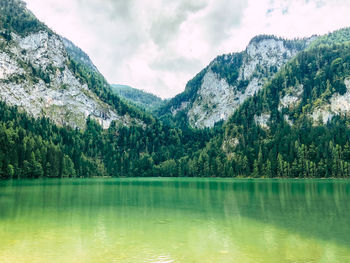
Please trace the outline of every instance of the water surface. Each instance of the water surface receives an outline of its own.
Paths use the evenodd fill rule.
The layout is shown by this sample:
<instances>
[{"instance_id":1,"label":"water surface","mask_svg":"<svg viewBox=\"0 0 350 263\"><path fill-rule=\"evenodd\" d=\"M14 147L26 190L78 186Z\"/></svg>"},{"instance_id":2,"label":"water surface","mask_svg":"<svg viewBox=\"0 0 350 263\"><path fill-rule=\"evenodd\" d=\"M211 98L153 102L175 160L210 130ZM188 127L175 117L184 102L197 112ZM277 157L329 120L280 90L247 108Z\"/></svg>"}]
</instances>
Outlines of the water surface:
<instances>
[{"instance_id":1,"label":"water surface","mask_svg":"<svg viewBox=\"0 0 350 263\"><path fill-rule=\"evenodd\" d=\"M237 180L212 179L109 179L73 180L60 180L12 181L0 181L0 262L23 263L35 262L66 263L75 262L80 263L116 262L120 263L157 262L233 262L237 263L326 262L350 262L350 181L342 180Z\"/></svg>"}]
</instances>

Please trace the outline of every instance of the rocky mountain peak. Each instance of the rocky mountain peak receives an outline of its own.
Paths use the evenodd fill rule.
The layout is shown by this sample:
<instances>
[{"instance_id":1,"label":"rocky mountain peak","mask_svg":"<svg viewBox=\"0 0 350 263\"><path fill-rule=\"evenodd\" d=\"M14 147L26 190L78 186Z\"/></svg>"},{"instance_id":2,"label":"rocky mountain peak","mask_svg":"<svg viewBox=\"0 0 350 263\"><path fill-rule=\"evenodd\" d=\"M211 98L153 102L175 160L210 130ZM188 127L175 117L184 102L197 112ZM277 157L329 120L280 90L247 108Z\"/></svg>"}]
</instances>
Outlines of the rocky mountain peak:
<instances>
[{"instance_id":1,"label":"rocky mountain peak","mask_svg":"<svg viewBox=\"0 0 350 263\"><path fill-rule=\"evenodd\" d=\"M180 106L171 108L173 114L185 109L189 122L192 127L199 128L213 127L217 122L228 119L234 112L247 98L252 96L260 90L266 82L274 76L282 67L302 50L306 48L309 42L307 39L299 40L286 40L271 36L258 36L251 40L245 51L238 53L222 55L217 58L204 70L202 78L198 85L196 94L190 99L179 104Z\"/></svg>"},{"instance_id":2,"label":"rocky mountain peak","mask_svg":"<svg viewBox=\"0 0 350 263\"><path fill-rule=\"evenodd\" d=\"M74 127L84 128L86 120L89 116L101 124L103 128L108 128L112 121L116 121L126 125L130 123L131 119L129 115L120 116L113 107L105 103L92 92L84 81L74 74L69 65L69 57L63 42L59 36L46 31L39 31L23 37L14 33L11 33L12 40L2 45L0 53L0 91L1 99L11 105L17 106L36 117L48 117L53 120L56 124ZM6 40L2 39L3 44Z\"/></svg>"}]
</instances>

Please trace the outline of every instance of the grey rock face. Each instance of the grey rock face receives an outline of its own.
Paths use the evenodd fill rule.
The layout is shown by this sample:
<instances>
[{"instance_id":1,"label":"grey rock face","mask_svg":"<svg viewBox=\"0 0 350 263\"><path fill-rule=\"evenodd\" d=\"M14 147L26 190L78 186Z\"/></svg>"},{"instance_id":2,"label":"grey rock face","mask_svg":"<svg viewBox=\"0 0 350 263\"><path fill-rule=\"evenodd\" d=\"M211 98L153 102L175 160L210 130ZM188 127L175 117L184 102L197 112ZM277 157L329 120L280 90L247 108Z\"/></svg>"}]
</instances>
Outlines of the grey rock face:
<instances>
[{"instance_id":1,"label":"grey rock face","mask_svg":"<svg viewBox=\"0 0 350 263\"><path fill-rule=\"evenodd\" d=\"M247 83L246 89L242 90L238 87L229 85L226 79L222 78L211 70L210 66L203 79L202 84L192 105L188 110L188 117L190 125L197 128L213 127L217 121L227 120L244 101L258 92L269 79L283 66L299 52L297 49L286 46L284 40L274 39L264 39L258 42L254 41L249 44L243 56L243 62L239 70L238 83L243 81Z\"/></svg>"},{"instance_id":2,"label":"grey rock face","mask_svg":"<svg viewBox=\"0 0 350 263\"><path fill-rule=\"evenodd\" d=\"M121 116L109 105L105 103L92 92L68 67L68 56L64 45L60 37L45 31L31 34L23 38L15 34L12 34L12 41L0 51L0 94L1 100L5 101L9 104L18 106L35 117L48 117L53 120L56 124L74 127L84 128L88 117L92 118L99 122L103 128L108 128L113 120L125 125L129 125L133 120L127 115ZM45 76L45 79L34 75L33 70L39 75Z\"/></svg>"},{"instance_id":3,"label":"grey rock face","mask_svg":"<svg viewBox=\"0 0 350 263\"><path fill-rule=\"evenodd\" d=\"M312 111L311 116L315 123L321 121L321 124L325 124L333 118L334 116L342 114L349 114L350 112L350 80L349 78L344 80L347 90L345 94L341 95L338 93L333 94L329 102L319 106Z\"/></svg>"}]
</instances>

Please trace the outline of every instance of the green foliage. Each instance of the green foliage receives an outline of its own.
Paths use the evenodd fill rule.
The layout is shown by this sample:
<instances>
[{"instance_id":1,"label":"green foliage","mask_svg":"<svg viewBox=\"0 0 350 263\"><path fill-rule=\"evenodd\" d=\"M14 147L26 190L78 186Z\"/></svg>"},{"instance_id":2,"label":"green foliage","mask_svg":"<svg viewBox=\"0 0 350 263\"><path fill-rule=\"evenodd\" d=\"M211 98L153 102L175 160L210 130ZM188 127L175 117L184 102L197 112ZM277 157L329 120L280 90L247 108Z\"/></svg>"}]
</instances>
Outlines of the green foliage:
<instances>
[{"instance_id":1,"label":"green foliage","mask_svg":"<svg viewBox=\"0 0 350 263\"><path fill-rule=\"evenodd\" d=\"M122 115L128 114L130 117L138 119L143 121L147 124L154 122L154 118L150 115L139 109L133 106L129 105L112 92L110 86L101 74L91 69L91 67L76 61L71 57L68 64L69 68L73 71L76 76L80 78L82 82L87 84L90 90L92 90L101 100L110 105L114 107L119 114Z\"/></svg>"},{"instance_id":2,"label":"green foliage","mask_svg":"<svg viewBox=\"0 0 350 263\"><path fill-rule=\"evenodd\" d=\"M192 159L188 161L188 167L191 167L192 163L197 164L197 174L213 176L218 173L217 167L221 166L220 176L283 177L350 177L350 158L349 151L350 129L350 116L344 115L335 117L326 125L316 125L309 115L315 108L327 103L334 93L344 94L346 90L344 80L350 76L350 44L328 46L322 45L300 53L296 58L289 63L255 96L248 99L235 113L223 127L224 133L215 137L198 156L194 155ZM280 99L291 91L289 87L296 87L300 84L304 85L300 102L280 111L279 106ZM262 129L254 120L254 116L259 115L268 111L271 115L269 129ZM231 148L227 146L227 142L235 138L239 143ZM284 114L294 121L292 126L284 120Z\"/></svg>"},{"instance_id":3,"label":"green foliage","mask_svg":"<svg viewBox=\"0 0 350 263\"><path fill-rule=\"evenodd\" d=\"M210 70L219 75L223 79L224 79L232 86L236 86L238 91L244 93L248 85L250 80L248 79L238 81L239 75L243 62L248 56L246 51L238 53L227 54L219 56L214 60L204 69L191 80L187 83L185 91L169 101L157 111L158 116L160 116L163 121L171 122L178 127L183 127L188 125L188 119L183 117L183 111L178 111L174 117L170 114L172 110L180 108L184 102L188 104L187 108L190 108L192 104L197 97L197 93L200 88L201 87L204 75ZM270 39L283 41L284 45L288 48L297 51L302 51L307 47L308 39L299 39L287 40L271 35L260 35L251 40L250 44L258 43L264 40L270 40ZM276 74L278 69L275 65L268 68L258 65L256 69L255 75L258 75L262 78L270 78ZM184 109L185 113L187 113L188 109Z\"/></svg>"},{"instance_id":4,"label":"green foliage","mask_svg":"<svg viewBox=\"0 0 350 263\"><path fill-rule=\"evenodd\" d=\"M13 32L18 34L24 36L29 33L36 32L41 30L45 30L51 32L46 26L39 21L37 19L31 12L26 9L26 4L21 0L0 0L0 27L2 30L0 34L7 40L11 40L11 36L10 33Z\"/></svg>"},{"instance_id":5,"label":"green foliage","mask_svg":"<svg viewBox=\"0 0 350 263\"><path fill-rule=\"evenodd\" d=\"M70 55L73 60L87 67L91 70L97 72L98 72L97 68L95 66L88 55L82 50L78 47L74 45L71 41L63 37L61 37L68 54Z\"/></svg>"},{"instance_id":6,"label":"green foliage","mask_svg":"<svg viewBox=\"0 0 350 263\"><path fill-rule=\"evenodd\" d=\"M303 85L304 92L303 93L302 102L291 110L290 116L300 116L305 109L311 110L315 108L316 101L320 99L326 103L336 91L342 95L347 91L343 80L350 76L350 58L349 53L350 49L350 45L345 45L323 46L314 48L300 54L282 70L279 72L278 76L274 79L266 90L267 95L272 101L276 101L277 96L280 96L278 92L281 92L281 97L286 93L284 87L294 87L299 83ZM275 104L268 107L273 111L277 111L277 105Z\"/></svg>"},{"instance_id":7,"label":"green foliage","mask_svg":"<svg viewBox=\"0 0 350 263\"><path fill-rule=\"evenodd\" d=\"M104 130L93 120L88 119L85 130L83 131L60 128L53 124L47 119L36 120L23 113L18 112L16 108L6 106L4 103L0 103L0 178L29 178L50 177L80 177L103 176L152 176L157 175L164 176L163 171L168 175L177 176L177 162L174 166L175 160L188 156L202 148L212 135L209 131L183 131L164 125L157 121L145 127L138 126L122 127L112 123L110 129Z\"/></svg>"},{"instance_id":8,"label":"green foliage","mask_svg":"<svg viewBox=\"0 0 350 263\"><path fill-rule=\"evenodd\" d=\"M328 45L328 46L336 44L345 44L349 42L350 42L350 28L344 28L339 30L338 30L331 33L330 34L318 37L315 41L313 41L309 48L311 49L315 47L318 47L322 45Z\"/></svg>"},{"instance_id":9,"label":"green foliage","mask_svg":"<svg viewBox=\"0 0 350 263\"><path fill-rule=\"evenodd\" d=\"M211 68L214 73L219 74L222 78L227 80L228 84L232 85L232 86L236 84L236 81L239 76L239 71L242 65L243 61L244 54L243 52L241 53L237 53L226 55L224 55L217 57L211 65Z\"/></svg>"},{"instance_id":10,"label":"green foliage","mask_svg":"<svg viewBox=\"0 0 350 263\"><path fill-rule=\"evenodd\" d=\"M153 112L159 108L164 104L164 101L160 98L150 93L145 92L141 90L135 89L128 86L122 85L111 85L112 91L117 95L124 99L128 102L151 112Z\"/></svg>"}]
</instances>

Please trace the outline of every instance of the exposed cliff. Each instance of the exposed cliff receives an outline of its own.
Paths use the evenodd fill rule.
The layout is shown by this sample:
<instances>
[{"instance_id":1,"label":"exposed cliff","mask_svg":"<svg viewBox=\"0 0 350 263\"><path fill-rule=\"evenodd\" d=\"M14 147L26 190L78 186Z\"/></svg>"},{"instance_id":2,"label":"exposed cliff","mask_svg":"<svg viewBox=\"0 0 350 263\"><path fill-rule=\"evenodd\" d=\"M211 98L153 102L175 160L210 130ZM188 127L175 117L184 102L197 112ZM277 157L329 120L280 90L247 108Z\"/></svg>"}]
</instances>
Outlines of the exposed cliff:
<instances>
[{"instance_id":1,"label":"exposed cliff","mask_svg":"<svg viewBox=\"0 0 350 263\"><path fill-rule=\"evenodd\" d=\"M281 68L297 54L306 48L313 39L293 40L293 41L277 38L273 36L258 36L251 40L245 51L238 53L224 55L217 58L206 68L191 81L188 84L185 92L169 102L163 111L163 115L169 109L174 115L180 111L185 111L189 122L192 127L199 128L212 127L218 122L222 120L227 120L244 101L259 91L267 81L271 79Z\"/></svg>"},{"instance_id":2,"label":"exposed cliff","mask_svg":"<svg viewBox=\"0 0 350 263\"><path fill-rule=\"evenodd\" d=\"M103 100L96 92L97 88L75 70L79 64L88 65L90 69L99 74L88 56L70 42L61 38L43 25L25 8L25 4L20 1L11 0L7 2L2 1L0 13L3 19L1 23L0 48L0 97L2 101L6 101L9 105L17 106L36 117L47 117L53 120L58 125L68 125L72 127L84 128L87 117L95 119L104 128L108 128L112 121L126 125L133 123L143 123L139 120L131 118L126 105L122 105L126 109L121 114L116 106ZM101 88L108 89L106 81L94 85L107 86ZM10 12L14 12L11 19L3 20ZM32 27L28 27L23 21L30 21ZM77 51L81 51L80 56Z\"/></svg>"}]
</instances>

